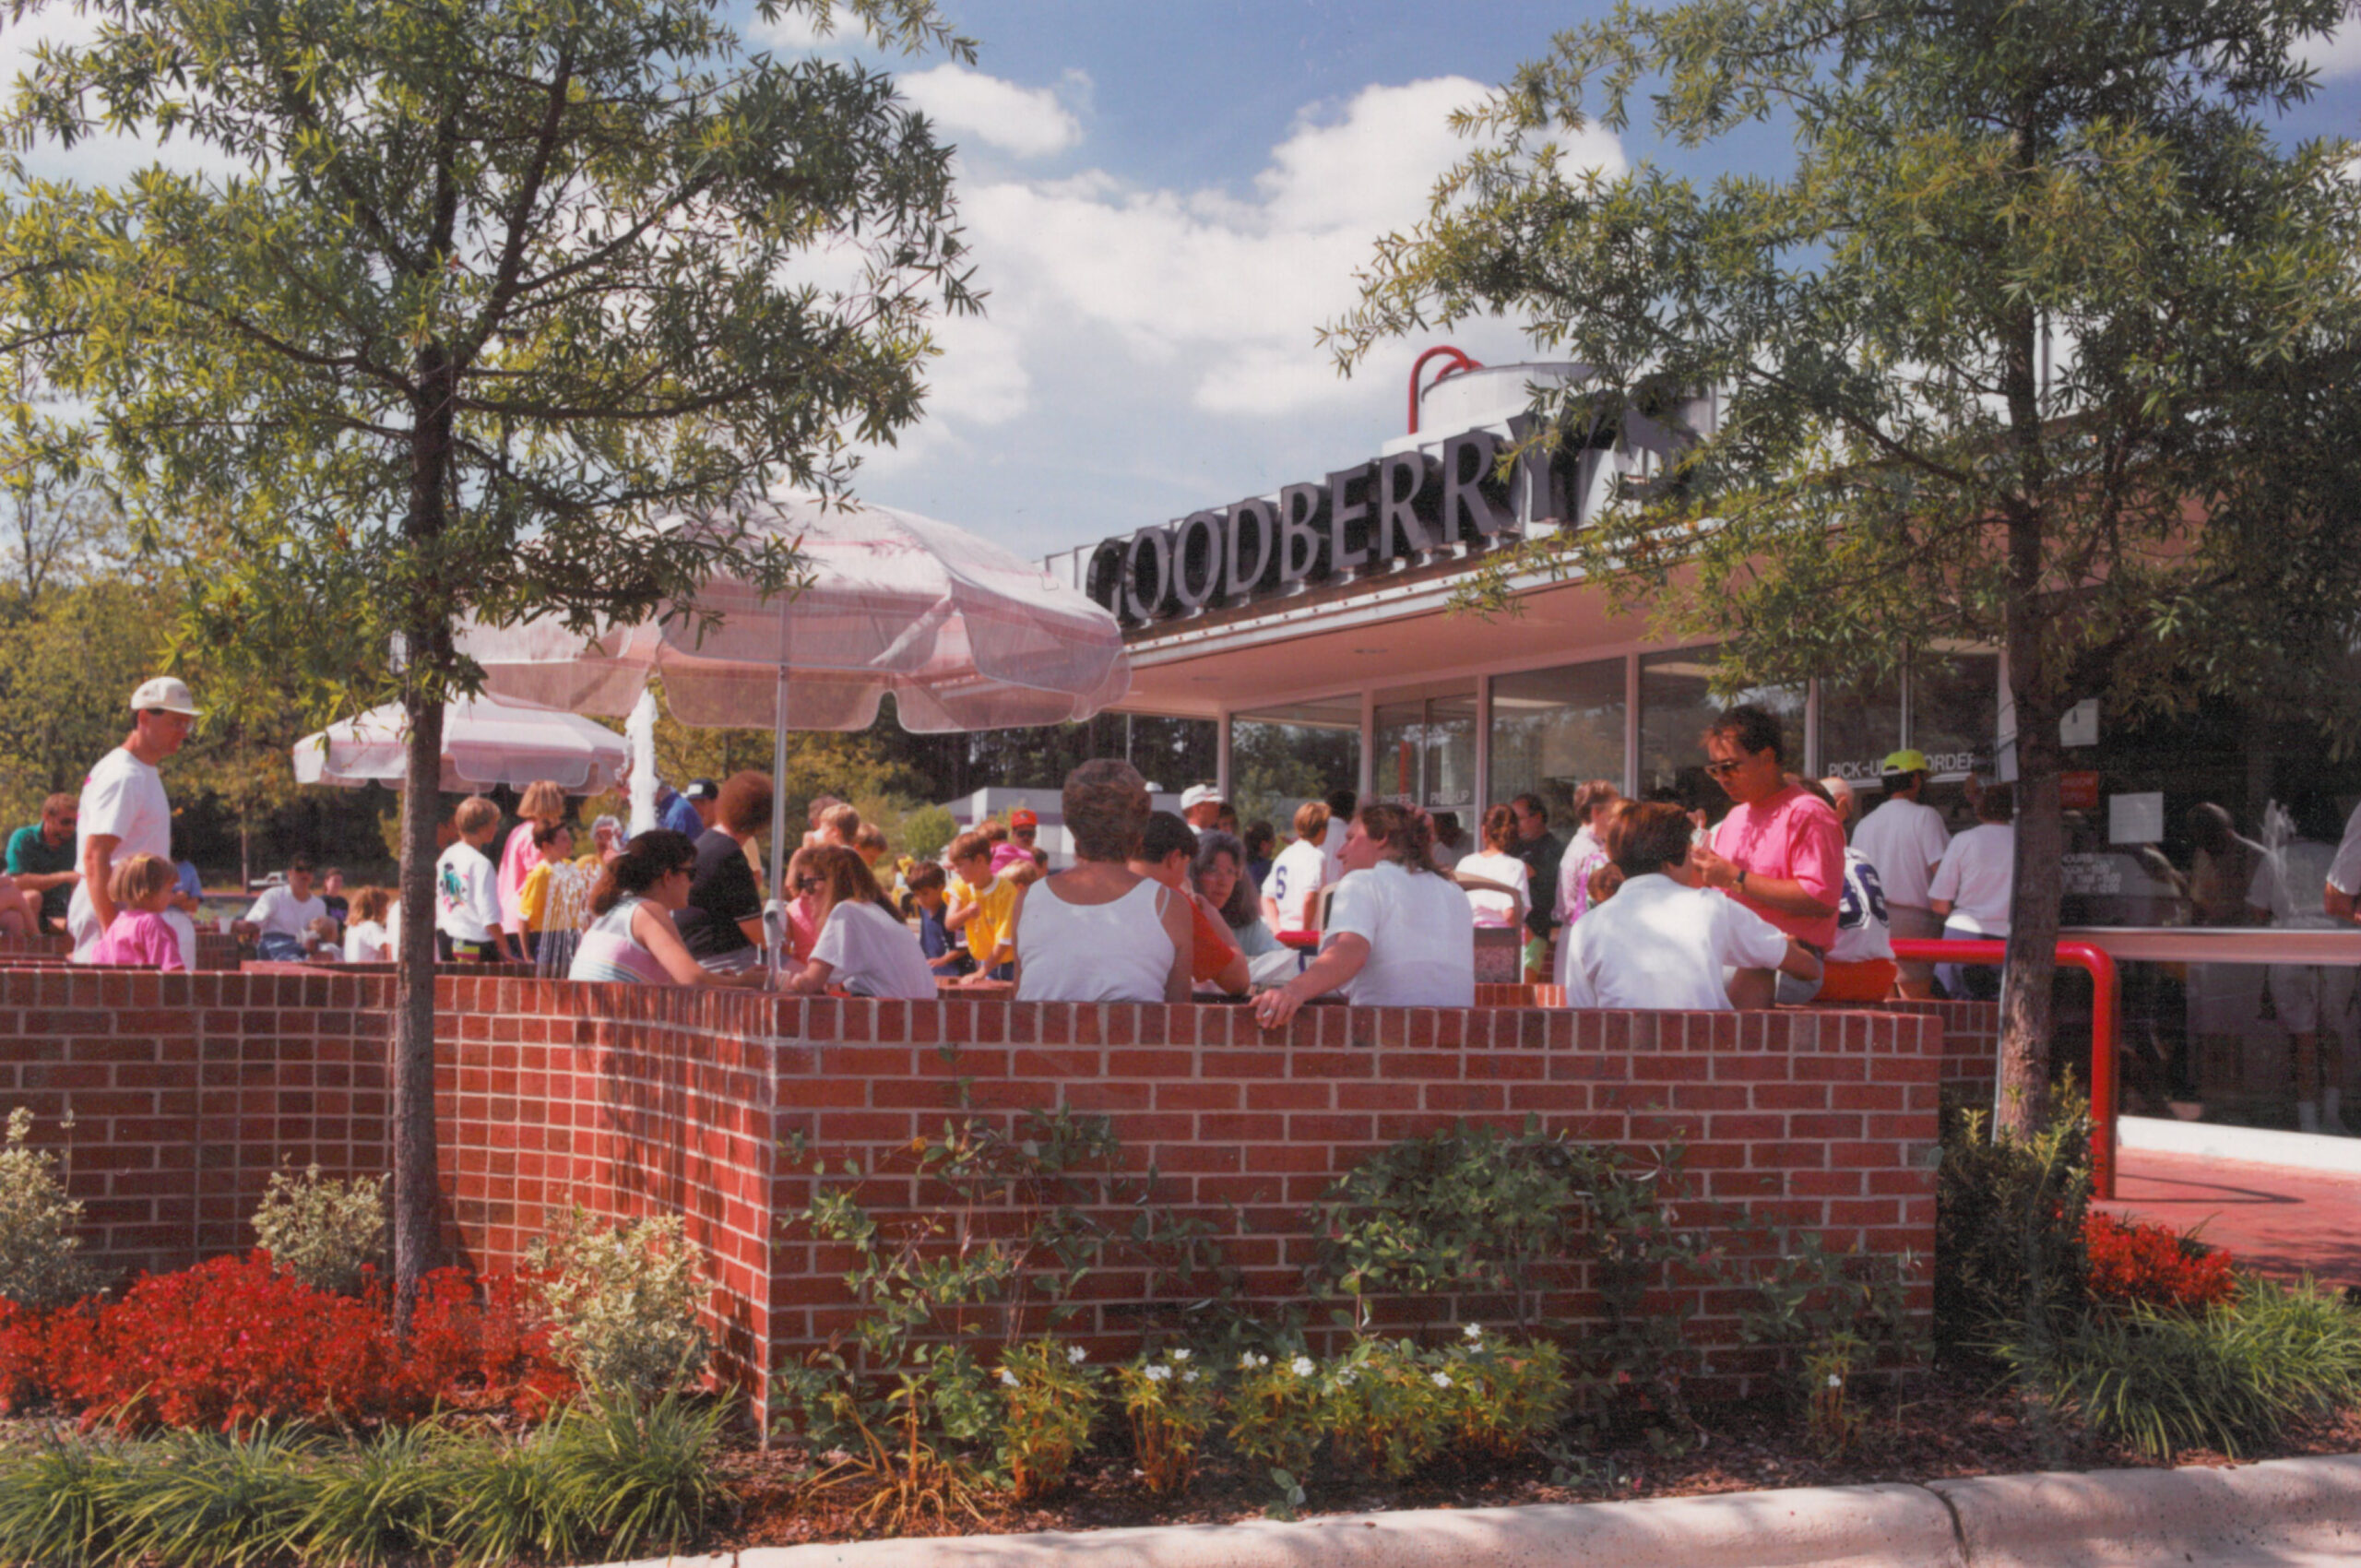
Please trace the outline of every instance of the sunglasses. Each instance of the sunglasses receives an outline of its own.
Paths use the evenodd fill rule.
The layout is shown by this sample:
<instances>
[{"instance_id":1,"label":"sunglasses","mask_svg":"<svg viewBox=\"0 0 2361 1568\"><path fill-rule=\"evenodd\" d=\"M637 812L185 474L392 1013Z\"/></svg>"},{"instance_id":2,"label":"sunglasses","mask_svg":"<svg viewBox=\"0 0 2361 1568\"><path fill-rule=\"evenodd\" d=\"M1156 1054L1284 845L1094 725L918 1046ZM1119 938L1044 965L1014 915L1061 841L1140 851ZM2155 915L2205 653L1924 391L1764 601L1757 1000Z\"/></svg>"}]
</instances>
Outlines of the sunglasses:
<instances>
[{"instance_id":1,"label":"sunglasses","mask_svg":"<svg viewBox=\"0 0 2361 1568\"><path fill-rule=\"evenodd\" d=\"M1717 779L1734 773L1745 765L1742 759L1723 759L1707 763L1703 769L1709 776Z\"/></svg>"},{"instance_id":2,"label":"sunglasses","mask_svg":"<svg viewBox=\"0 0 2361 1568\"><path fill-rule=\"evenodd\" d=\"M798 893L813 892L825 888L825 879L814 876L804 876L793 880L792 885Z\"/></svg>"},{"instance_id":3,"label":"sunglasses","mask_svg":"<svg viewBox=\"0 0 2361 1568\"><path fill-rule=\"evenodd\" d=\"M1013 830L1014 837L1028 839L1034 838L1037 835L1037 829L1030 827L1019 827Z\"/></svg>"}]
</instances>

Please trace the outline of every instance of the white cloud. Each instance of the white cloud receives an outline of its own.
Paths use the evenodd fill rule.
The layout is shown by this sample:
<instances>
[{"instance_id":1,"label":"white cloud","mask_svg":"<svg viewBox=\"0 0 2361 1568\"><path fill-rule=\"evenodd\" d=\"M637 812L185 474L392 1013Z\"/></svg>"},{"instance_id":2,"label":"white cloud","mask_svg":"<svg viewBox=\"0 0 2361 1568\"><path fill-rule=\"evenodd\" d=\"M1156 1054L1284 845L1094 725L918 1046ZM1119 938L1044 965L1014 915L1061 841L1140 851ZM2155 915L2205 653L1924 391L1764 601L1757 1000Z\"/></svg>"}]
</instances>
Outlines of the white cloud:
<instances>
[{"instance_id":1,"label":"white cloud","mask_svg":"<svg viewBox=\"0 0 2361 1568\"><path fill-rule=\"evenodd\" d=\"M1246 197L1220 190L1140 189L1096 171L1056 181L1005 181L968 186L962 206L995 321L1012 330L1036 385L1055 381L1064 357L1105 352L1109 345L1204 412L1265 417L1338 399L1340 384L1315 333L1355 304L1357 270L1368 267L1378 236L1411 228L1425 216L1434 182L1469 149L1446 124L1451 111L1478 100L1484 89L1462 77L1366 88L1340 109L1307 110L1271 153ZM1599 133L1569 149L1576 160L1619 172L1624 160L1615 138Z\"/></svg>"},{"instance_id":2,"label":"white cloud","mask_svg":"<svg viewBox=\"0 0 2361 1568\"><path fill-rule=\"evenodd\" d=\"M746 37L757 46L776 51L804 52L857 46L864 40L859 20L840 14L834 16L832 31L822 34L808 9L782 7L774 18L766 19L757 11L749 18Z\"/></svg>"},{"instance_id":3,"label":"white cloud","mask_svg":"<svg viewBox=\"0 0 2361 1568\"><path fill-rule=\"evenodd\" d=\"M2323 79L2361 73L2361 18L2349 13L2346 21L2331 32L2308 35L2298 48L2298 57L2316 70Z\"/></svg>"},{"instance_id":4,"label":"white cloud","mask_svg":"<svg viewBox=\"0 0 2361 1568\"><path fill-rule=\"evenodd\" d=\"M972 139L1016 158L1039 158L1064 151L1079 144L1084 132L1079 119L1062 103L1056 89L1026 88L955 65L945 65L898 77L900 91L955 140Z\"/></svg>"}]
</instances>

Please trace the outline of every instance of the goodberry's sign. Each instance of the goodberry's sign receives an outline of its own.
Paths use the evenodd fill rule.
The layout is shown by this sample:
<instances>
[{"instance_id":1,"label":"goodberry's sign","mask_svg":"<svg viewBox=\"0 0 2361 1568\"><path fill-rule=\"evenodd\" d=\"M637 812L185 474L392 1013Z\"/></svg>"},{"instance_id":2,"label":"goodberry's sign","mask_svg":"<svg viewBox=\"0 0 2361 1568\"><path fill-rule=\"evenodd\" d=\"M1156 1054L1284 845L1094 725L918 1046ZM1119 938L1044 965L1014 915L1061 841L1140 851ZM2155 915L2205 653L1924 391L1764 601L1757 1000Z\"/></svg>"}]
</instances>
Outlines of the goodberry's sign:
<instances>
[{"instance_id":1,"label":"goodberry's sign","mask_svg":"<svg viewBox=\"0 0 2361 1568\"><path fill-rule=\"evenodd\" d=\"M1086 590L1124 623L1133 624L1293 591L1308 582L1344 576L1405 559L1430 557L1462 543L1478 549L1539 517L1563 517L1560 460L1536 451L1519 458L1505 480L1500 471L1504 438L1479 428L1443 439L1438 452L1413 450L1369 459L1310 481L1285 485L1273 496L1254 496L1104 540L1091 553ZM1523 419L1510 422L1512 438L1522 434Z\"/></svg>"}]
</instances>

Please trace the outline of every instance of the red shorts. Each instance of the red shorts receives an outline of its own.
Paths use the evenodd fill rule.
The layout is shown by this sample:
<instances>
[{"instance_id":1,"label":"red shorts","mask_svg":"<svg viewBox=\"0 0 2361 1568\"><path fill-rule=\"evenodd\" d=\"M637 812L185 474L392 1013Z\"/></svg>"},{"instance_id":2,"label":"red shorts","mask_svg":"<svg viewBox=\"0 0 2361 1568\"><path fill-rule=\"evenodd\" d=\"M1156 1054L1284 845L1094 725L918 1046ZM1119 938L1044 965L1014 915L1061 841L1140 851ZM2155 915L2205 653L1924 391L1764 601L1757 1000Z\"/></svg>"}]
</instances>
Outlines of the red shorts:
<instances>
[{"instance_id":1,"label":"red shorts","mask_svg":"<svg viewBox=\"0 0 2361 1568\"><path fill-rule=\"evenodd\" d=\"M1820 1002L1881 1002L1892 994L1899 972L1897 965L1890 958L1850 962L1823 961L1823 982L1813 1001Z\"/></svg>"}]
</instances>

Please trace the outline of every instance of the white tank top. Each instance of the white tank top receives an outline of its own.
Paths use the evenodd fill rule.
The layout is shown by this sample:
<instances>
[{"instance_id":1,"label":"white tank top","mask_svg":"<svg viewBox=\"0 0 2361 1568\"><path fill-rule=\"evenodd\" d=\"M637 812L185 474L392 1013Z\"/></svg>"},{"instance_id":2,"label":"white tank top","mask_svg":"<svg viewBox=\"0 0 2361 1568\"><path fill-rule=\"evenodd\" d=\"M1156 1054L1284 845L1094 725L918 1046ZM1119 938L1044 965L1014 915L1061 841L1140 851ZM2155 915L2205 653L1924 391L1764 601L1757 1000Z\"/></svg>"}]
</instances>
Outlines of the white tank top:
<instances>
[{"instance_id":1,"label":"white tank top","mask_svg":"<svg viewBox=\"0 0 2361 1568\"><path fill-rule=\"evenodd\" d=\"M1105 904L1085 906L1067 903L1054 894L1055 877L1038 884L1026 897L1018 934L1019 1001L1162 1003L1176 948L1157 911L1162 885L1145 878L1121 897Z\"/></svg>"}]
</instances>

